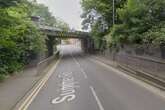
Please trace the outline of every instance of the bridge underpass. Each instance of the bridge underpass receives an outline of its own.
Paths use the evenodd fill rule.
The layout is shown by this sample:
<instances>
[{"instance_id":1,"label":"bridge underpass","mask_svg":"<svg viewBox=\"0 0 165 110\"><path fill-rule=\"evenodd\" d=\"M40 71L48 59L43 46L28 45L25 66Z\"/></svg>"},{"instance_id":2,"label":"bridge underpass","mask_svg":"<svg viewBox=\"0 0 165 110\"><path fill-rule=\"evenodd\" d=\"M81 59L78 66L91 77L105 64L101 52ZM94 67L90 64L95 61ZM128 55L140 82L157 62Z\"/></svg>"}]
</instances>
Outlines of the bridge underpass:
<instances>
[{"instance_id":1,"label":"bridge underpass","mask_svg":"<svg viewBox=\"0 0 165 110\"><path fill-rule=\"evenodd\" d=\"M48 56L49 56L53 55L55 48L54 50L54 45L56 45L56 44L59 40L66 39L79 39L81 42L81 46L82 50L86 53L91 53L93 51L94 47L94 43L90 36L89 37L89 33L85 32L76 31L74 32L66 32L59 30L45 28L41 27L43 28L40 28L43 33L47 36L46 43L48 51Z\"/></svg>"}]
</instances>

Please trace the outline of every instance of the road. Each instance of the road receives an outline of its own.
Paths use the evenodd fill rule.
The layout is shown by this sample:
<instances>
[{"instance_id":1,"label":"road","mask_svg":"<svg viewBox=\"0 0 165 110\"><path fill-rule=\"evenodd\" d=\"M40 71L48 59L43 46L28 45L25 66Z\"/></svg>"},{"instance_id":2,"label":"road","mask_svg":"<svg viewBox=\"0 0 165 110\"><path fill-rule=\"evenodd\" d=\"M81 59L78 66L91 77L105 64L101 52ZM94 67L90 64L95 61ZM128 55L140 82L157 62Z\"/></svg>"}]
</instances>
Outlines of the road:
<instances>
[{"instance_id":1,"label":"road","mask_svg":"<svg viewBox=\"0 0 165 110\"><path fill-rule=\"evenodd\" d=\"M146 84L146 85L142 82L131 77L111 67L105 65L96 61L89 56L84 56L81 52L80 48L75 47L71 45L69 46L61 46L62 52L62 57L60 62L55 70L49 79L35 98L29 106L27 110L165 110L165 97L158 92L155 88L153 88Z\"/></svg>"}]
</instances>

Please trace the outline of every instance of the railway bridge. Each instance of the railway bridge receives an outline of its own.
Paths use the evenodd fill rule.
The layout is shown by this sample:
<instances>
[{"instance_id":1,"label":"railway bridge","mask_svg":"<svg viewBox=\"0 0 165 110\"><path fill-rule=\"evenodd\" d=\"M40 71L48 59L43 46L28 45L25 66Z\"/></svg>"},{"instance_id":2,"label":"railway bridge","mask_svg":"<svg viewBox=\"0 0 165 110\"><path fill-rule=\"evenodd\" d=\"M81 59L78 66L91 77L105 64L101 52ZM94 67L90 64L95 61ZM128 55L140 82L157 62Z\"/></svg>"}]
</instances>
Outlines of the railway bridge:
<instances>
[{"instance_id":1,"label":"railway bridge","mask_svg":"<svg viewBox=\"0 0 165 110\"><path fill-rule=\"evenodd\" d=\"M81 43L81 48L82 48L84 52L89 53L93 51L94 47L94 43L90 36L88 32L76 31L63 31L59 29L54 28L46 26L44 26L40 25L39 28L43 33L44 34L47 36L46 43L48 51L48 56L49 56L53 55L54 51L53 46L54 48L54 43L56 39L64 39L68 38L69 40L69 38L76 39L80 39Z\"/></svg>"}]
</instances>

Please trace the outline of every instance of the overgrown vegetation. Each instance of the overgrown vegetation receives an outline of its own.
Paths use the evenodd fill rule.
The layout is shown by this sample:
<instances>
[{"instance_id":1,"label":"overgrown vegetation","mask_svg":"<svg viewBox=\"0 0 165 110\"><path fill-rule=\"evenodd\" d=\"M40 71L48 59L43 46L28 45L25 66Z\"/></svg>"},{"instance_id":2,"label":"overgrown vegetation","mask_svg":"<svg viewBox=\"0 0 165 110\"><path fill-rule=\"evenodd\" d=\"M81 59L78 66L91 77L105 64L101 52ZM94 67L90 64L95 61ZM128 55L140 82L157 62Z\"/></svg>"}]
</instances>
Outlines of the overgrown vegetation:
<instances>
[{"instance_id":1,"label":"overgrown vegetation","mask_svg":"<svg viewBox=\"0 0 165 110\"><path fill-rule=\"evenodd\" d=\"M33 59L35 59L39 53L44 51L45 47L45 38L40 32L31 20L31 16L33 16L35 11L35 16L40 16L44 19L45 23L49 24L49 26L55 26L55 23L57 28L59 26L66 28L67 27L62 25L66 23L63 23L61 20L59 24L56 22L56 18L53 17L49 11L44 5L38 4L35 2L29 2L26 0L0 0L0 25L1 23L0 30L0 80L3 79L13 73L20 70Z\"/></svg>"},{"instance_id":2,"label":"overgrown vegetation","mask_svg":"<svg viewBox=\"0 0 165 110\"><path fill-rule=\"evenodd\" d=\"M122 43L122 44L126 43L141 44L147 44L145 43L160 45L164 42L165 36L164 30L165 28L165 15L163 15L165 11L165 1L159 0L144 0L146 1L140 0L128 0L124 6L125 7L117 9L117 14L119 15L119 19L123 22L120 24L118 24L114 26L110 33L110 36L113 41L110 41L110 43L117 45L118 43Z\"/></svg>"},{"instance_id":3,"label":"overgrown vegetation","mask_svg":"<svg viewBox=\"0 0 165 110\"><path fill-rule=\"evenodd\" d=\"M91 29L92 34L95 40L96 39L100 38L99 42L101 42L105 37L110 47L118 47L124 44L136 44L140 45L144 44L160 46L165 44L165 1L163 0L115 0L115 25L112 25L112 17L113 9L112 0L82 0L82 5L84 12L82 16L84 20L82 24L87 28L84 29Z\"/></svg>"},{"instance_id":4,"label":"overgrown vegetation","mask_svg":"<svg viewBox=\"0 0 165 110\"><path fill-rule=\"evenodd\" d=\"M30 7L29 2L21 0L2 1L2 0L0 2L1 5L0 10L0 25L1 23L0 30L0 75L1 79L10 74L21 69L24 65L29 63L29 61L39 53L43 48L44 39L43 38L40 33L36 28L31 21L30 16L30 10L27 9Z\"/></svg>"}]
</instances>

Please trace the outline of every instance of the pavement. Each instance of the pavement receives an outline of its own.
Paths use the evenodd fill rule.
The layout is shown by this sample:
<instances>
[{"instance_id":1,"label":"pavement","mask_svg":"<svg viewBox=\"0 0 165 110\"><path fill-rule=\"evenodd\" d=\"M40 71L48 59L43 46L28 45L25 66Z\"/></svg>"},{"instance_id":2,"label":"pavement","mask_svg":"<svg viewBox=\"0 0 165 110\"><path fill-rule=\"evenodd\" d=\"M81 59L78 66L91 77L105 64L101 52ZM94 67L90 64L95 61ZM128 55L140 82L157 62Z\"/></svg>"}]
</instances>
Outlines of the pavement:
<instances>
[{"instance_id":1,"label":"pavement","mask_svg":"<svg viewBox=\"0 0 165 110\"><path fill-rule=\"evenodd\" d=\"M39 92L35 95L26 109L20 109L23 110L165 110L165 94L164 92L130 76L112 67L102 63L94 59L89 56L85 55L81 52L81 49L72 45L68 45L66 46L62 46L61 49L62 53L62 57L59 63L47 81L43 85Z\"/></svg>"},{"instance_id":2,"label":"pavement","mask_svg":"<svg viewBox=\"0 0 165 110\"><path fill-rule=\"evenodd\" d=\"M106 64L111 66L116 67L118 66L116 61L114 61L110 58L107 58L102 55L91 55L92 58L100 61L105 63Z\"/></svg>"},{"instance_id":3,"label":"pavement","mask_svg":"<svg viewBox=\"0 0 165 110\"><path fill-rule=\"evenodd\" d=\"M0 110L11 110L15 105L26 93L39 78L40 77L36 77L37 71L35 67L30 67L32 68L27 68L23 70L24 71L18 73L4 81L3 83L0 83Z\"/></svg>"}]
</instances>

